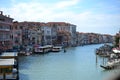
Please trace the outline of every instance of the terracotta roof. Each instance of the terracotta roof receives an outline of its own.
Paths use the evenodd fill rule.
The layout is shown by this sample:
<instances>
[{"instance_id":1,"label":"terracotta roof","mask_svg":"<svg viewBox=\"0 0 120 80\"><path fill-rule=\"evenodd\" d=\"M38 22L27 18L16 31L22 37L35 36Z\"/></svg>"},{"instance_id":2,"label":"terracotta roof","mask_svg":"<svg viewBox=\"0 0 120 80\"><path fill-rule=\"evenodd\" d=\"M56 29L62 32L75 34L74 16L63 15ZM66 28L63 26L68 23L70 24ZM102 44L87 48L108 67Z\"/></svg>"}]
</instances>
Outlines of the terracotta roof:
<instances>
[{"instance_id":1,"label":"terracotta roof","mask_svg":"<svg viewBox=\"0 0 120 80\"><path fill-rule=\"evenodd\" d=\"M29 22L25 21L23 22L18 22L18 25L25 26L35 26L33 25L40 26L46 26L50 27L59 26L63 27L61 26L66 27L70 25L74 25L69 23L63 22L47 22L49 23L41 22Z\"/></svg>"},{"instance_id":2,"label":"terracotta roof","mask_svg":"<svg viewBox=\"0 0 120 80\"><path fill-rule=\"evenodd\" d=\"M55 25L60 26L65 26L72 25L70 23L62 22L48 22L47 24L51 26Z\"/></svg>"}]
</instances>

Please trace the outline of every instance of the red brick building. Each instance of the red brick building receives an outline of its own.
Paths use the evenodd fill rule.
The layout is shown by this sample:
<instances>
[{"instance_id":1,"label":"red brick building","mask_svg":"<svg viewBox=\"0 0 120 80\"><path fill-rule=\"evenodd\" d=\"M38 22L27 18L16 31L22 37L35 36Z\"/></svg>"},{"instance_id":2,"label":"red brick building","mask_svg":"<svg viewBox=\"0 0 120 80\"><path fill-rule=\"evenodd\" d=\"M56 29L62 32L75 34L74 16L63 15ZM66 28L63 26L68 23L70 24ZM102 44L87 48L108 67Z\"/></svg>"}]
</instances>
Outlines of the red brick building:
<instances>
[{"instance_id":1,"label":"red brick building","mask_svg":"<svg viewBox=\"0 0 120 80\"><path fill-rule=\"evenodd\" d=\"M0 50L5 50L3 51L10 49L12 49L12 38L11 33L12 23L13 19L9 17L11 16L7 15L9 16L3 15L3 13L4 12L0 11Z\"/></svg>"}]
</instances>

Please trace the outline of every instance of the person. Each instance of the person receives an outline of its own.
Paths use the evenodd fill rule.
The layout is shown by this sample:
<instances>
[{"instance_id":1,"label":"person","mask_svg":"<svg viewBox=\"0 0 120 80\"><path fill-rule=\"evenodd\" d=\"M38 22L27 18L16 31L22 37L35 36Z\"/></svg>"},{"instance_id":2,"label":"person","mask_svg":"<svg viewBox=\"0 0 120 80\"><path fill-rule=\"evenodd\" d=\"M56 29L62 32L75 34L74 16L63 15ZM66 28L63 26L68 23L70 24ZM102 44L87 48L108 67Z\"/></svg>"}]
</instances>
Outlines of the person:
<instances>
[{"instance_id":1,"label":"person","mask_svg":"<svg viewBox=\"0 0 120 80\"><path fill-rule=\"evenodd\" d=\"M64 52L66 52L66 49L64 47Z\"/></svg>"}]
</instances>

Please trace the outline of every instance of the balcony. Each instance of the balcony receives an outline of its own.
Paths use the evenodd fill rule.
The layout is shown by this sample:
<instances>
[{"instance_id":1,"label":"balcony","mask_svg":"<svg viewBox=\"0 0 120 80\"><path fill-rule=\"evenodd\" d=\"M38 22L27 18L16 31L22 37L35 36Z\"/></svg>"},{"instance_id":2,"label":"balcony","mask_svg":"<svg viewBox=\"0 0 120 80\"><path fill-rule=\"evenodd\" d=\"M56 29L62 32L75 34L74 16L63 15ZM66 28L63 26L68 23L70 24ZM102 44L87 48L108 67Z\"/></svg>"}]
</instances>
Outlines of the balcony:
<instances>
[{"instance_id":1,"label":"balcony","mask_svg":"<svg viewBox=\"0 0 120 80\"><path fill-rule=\"evenodd\" d=\"M0 29L0 31L10 31L10 29Z\"/></svg>"},{"instance_id":2,"label":"balcony","mask_svg":"<svg viewBox=\"0 0 120 80\"><path fill-rule=\"evenodd\" d=\"M0 41L10 41L11 39L0 38Z\"/></svg>"},{"instance_id":3,"label":"balcony","mask_svg":"<svg viewBox=\"0 0 120 80\"><path fill-rule=\"evenodd\" d=\"M8 22L0 21L0 24L12 25L12 22Z\"/></svg>"}]
</instances>

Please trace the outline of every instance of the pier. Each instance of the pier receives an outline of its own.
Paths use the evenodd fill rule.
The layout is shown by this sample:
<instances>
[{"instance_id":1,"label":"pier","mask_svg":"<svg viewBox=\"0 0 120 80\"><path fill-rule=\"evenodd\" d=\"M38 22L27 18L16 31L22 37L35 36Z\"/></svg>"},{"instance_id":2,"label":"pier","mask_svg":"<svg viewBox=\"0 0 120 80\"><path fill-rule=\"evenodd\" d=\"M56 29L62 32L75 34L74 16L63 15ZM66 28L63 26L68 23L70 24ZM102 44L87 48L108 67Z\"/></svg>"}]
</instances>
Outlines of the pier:
<instances>
[{"instance_id":1,"label":"pier","mask_svg":"<svg viewBox=\"0 0 120 80\"><path fill-rule=\"evenodd\" d=\"M120 67L120 53L118 49L119 48L113 48L111 45L105 44L104 45L97 49L96 50L96 55L102 56L103 58L103 64L100 65L100 67L106 70L115 69L119 67ZM104 57L108 58L107 59L106 63L105 61L104 63Z\"/></svg>"},{"instance_id":2,"label":"pier","mask_svg":"<svg viewBox=\"0 0 120 80\"><path fill-rule=\"evenodd\" d=\"M99 48L98 47L95 51L97 55L104 57L110 57L110 54L114 53L112 52L112 48L113 48L111 45L105 44Z\"/></svg>"},{"instance_id":3,"label":"pier","mask_svg":"<svg viewBox=\"0 0 120 80\"><path fill-rule=\"evenodd\" d=\"M18 53L17 52L4 52L0 55L0 70L1 70L1 73L2 75L0 75L0 79L3 79L3 80L19 80L19 67L18 64L19 64L19 61L18 61ZM3 76L2 76L3 75Z\"/></svg>"}]
</instances>

